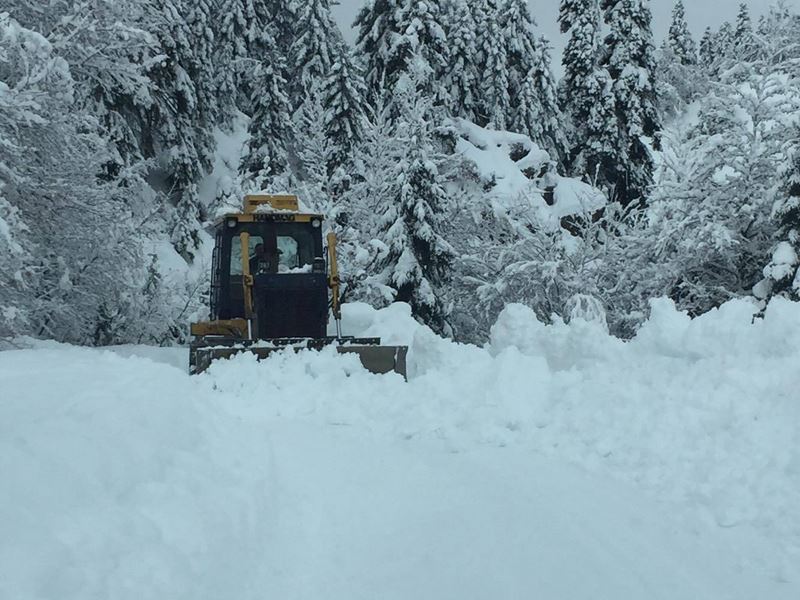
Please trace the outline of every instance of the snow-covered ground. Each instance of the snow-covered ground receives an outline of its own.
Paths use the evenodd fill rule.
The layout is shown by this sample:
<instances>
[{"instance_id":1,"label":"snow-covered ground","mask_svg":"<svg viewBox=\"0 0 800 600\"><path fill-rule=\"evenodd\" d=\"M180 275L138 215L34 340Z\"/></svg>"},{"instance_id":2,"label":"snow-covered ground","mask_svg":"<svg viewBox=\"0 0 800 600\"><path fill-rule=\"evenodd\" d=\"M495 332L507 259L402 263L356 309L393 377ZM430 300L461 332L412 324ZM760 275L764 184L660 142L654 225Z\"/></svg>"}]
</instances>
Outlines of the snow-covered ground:
<instances>
[{"instance_id":1,"label":"snow-covered ground","mask_svg":"<svg viewBox=\"0 0 800 600\"><path fill-rule=\"evenodd\" d=\"M452 343L415 324L402 304L377 312L362 305L347 305L346 325L353 334L382 334L388 343L410 343L410 380L364 373L354 357L328 352L278 355L259 364L249 355L216 364L202 376L186 375L186 350L130 347L95 350L22 340L29 348L0 353L0 598L109 599L389 598L720 599L797 599L800 595L800 305L775 300L763 320L752 323L753 307L739 300L692 321L663 300L654 304L652 317L633 341L624 343L608 336L601 324L579 320L545 327L524 307L510 305L501 316L485 349Z\"/></svg>"}]
</instances>

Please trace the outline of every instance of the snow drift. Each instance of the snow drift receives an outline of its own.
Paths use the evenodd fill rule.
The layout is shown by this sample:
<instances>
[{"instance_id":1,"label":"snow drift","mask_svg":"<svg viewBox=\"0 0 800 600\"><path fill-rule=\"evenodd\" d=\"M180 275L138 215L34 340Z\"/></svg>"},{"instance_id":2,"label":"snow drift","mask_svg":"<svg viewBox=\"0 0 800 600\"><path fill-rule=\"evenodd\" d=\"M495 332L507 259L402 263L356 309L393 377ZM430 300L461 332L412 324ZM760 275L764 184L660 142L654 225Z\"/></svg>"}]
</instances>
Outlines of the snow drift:
<instances>
[{"instance_id":1,"label":"snow drift","mask_svg":"<svg viewBox=\"0 0 800 600\"><path fill-rule=\"evenodd\" d=\"M360 368L356 358L331 351L279 354L259 364L246 354L214 365L202 376L187 376L185 350L133 346L96 351L43 342L0 354L0 598L523 598L796 598L800 590L800 343L800 305L775 299L762 319L753 320L754 305L737 300L692 321L665 300L654 302L651 317L634 340L625 343L607 335L602 323L578 319L545 327L524 307L512 304L502 313L485 348L451 343L415 323L404 304L377 311L363 305L348 305L344 320L349 334L382 335L387 343L410 343L410 378L371 375Z\"/></svg>"}]
</instances>

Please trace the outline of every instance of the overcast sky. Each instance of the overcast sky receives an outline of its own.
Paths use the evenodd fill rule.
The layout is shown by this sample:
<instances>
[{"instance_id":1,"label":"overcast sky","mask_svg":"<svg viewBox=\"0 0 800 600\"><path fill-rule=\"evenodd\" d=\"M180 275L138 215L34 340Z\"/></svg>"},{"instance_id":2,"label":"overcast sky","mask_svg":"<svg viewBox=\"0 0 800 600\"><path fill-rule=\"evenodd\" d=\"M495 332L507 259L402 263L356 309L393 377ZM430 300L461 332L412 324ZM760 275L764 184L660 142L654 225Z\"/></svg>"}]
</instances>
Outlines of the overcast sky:
<instances>
[{"instance_id":1,"label":"overcast sky","mask_svg":"<svg viewBox=\"0 0 800 600\"><path fill-rule=\"evenodd\" d=\"M741 0L684 0L688 22L698 42L706 26L717 28L725 19L734 22ZM557 75L561 75L560 55L566 40L559 32L557 20L559 0L530 0L529 5L541 32L549 38L554 48L553 68ZM654 19L653 28L657 44L660 43L669 26L671 12L674 4L674 0L649 0ZM353 41L354 35L351 24L359 8L364 4L364 0L339 0L340 4L332 10L348 40ZM745 0L751 9L754 20L774 3L772 0ZM800 0L784 0L786 4L796 10L800 10Z\"/></svg>"}]
</instances>

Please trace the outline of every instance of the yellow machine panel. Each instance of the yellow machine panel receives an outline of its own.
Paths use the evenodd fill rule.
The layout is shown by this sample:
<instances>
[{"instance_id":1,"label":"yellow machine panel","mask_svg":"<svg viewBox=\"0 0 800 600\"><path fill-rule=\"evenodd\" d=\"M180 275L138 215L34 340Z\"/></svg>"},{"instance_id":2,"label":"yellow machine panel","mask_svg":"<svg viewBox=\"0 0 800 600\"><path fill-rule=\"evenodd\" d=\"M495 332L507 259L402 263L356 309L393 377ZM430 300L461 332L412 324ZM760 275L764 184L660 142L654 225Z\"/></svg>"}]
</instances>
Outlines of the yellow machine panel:
<instances>
[{"instance_id":1,"label":"yellow machine panel","mask_svg":"<svg viewBox=\"0 0 800 600\"><path fill-rule=\"evenodd\" d=\"M246 195L244 199L244 214L253 214L260 206L269 206L275 210L281 210L297 212L299 210L298 199L296 195L268 195Z\"/></svg>"},{"instance_id":2,"label":"yellow machine panel","mask_svg":"<svg viewBox=\"0 0 800 600\"><path fill-rule=\"evenodd\" d=\"M221 320L192 323L190 330L191 335L200 337L207 336L228 336L236 338L247 339L249 334L248 324L245 319L231 319L229 320Z\"/></svg>"}]
</instances>

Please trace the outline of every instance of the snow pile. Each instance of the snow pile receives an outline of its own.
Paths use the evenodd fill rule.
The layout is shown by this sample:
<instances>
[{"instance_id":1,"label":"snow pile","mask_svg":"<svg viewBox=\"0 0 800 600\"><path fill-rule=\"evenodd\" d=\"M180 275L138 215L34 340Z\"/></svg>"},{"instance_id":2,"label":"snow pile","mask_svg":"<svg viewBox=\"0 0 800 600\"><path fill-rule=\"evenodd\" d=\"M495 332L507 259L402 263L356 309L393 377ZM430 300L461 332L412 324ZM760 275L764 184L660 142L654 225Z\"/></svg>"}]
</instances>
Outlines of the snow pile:
<instances>
[{"instance_id":1,"label":"snow pile","mask_svg":"<svg viewBox=\"0 0 800 600\"><path fill-rule=\"evenodd\" d=\"M545 327L523 306L511 305L500 315L486 348L451 343L416 323L400 303L379 312L360 304L345 305L345 333L410 344L410 379L365 373L354 356L333 351L280 353L260 363L247 354L215 364L202 376L187 376L184 350L130 346L101 351L51 344L0 353L0 473L0 597L24 598L468 598L540 596L558 598L796 598L800 592L800 329L800 305L775 299L762 320L753 321L754 305L737 300L692 321L665 300L654 302L651 317L634 340L625 343L608 336L602 322L580 319Z\"/></svg>"},{"instance_id":2,"label":"snow pile","mask_svg":"<svg viewBox=\"0 0 800 600\"><path fill-rule=\"evenodd\" d=\"M602 192L578 180L558 175L548 153L522 134L486 129L464 119L455 119L451 121L459 134L456 151L475 165L477 175L485 185L492 185L487 197L495 210L502 213L517 211L526 212L533 208L539 223L552 227L558 227L562 216L591 213L601 208L607 203ZM553 195L552 204L545 202L544 194L548 188L552 188Z\"/></svg>"}]
</instances>

